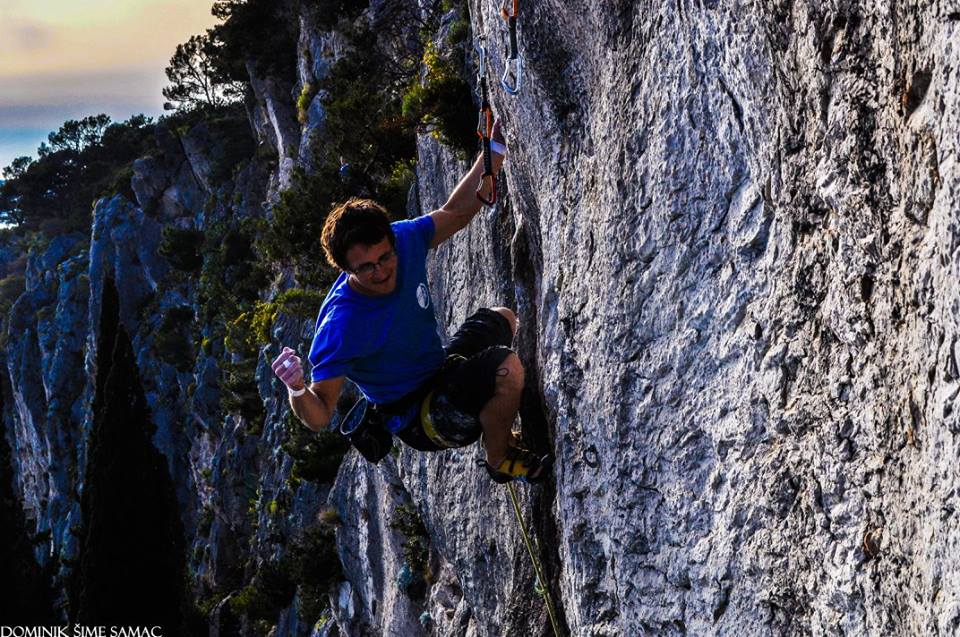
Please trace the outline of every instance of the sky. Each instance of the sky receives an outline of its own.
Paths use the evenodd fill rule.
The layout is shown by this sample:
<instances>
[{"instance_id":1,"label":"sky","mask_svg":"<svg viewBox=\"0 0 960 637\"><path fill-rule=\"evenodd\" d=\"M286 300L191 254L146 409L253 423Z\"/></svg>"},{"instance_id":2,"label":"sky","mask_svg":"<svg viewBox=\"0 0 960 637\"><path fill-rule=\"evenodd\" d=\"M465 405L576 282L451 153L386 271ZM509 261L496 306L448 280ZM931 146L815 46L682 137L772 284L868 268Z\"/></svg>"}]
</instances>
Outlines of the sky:
<instances>
[{"instance_id":1,"label":"sky","mask_svg":"<svg viewBox=\"0 0 960 637\"><path fill-rule=\"evenodd\" d=\"M65 121L105 112L118 122L140 113L155 117L162 114L162 88L167 84L164 71L178 44L214 25L217 20L210 14L211 0L0 0L0 168L8 166L15 157L26 155L36 157L36 149L49 133L58 129Z\"/></svg>"}]
</instances>

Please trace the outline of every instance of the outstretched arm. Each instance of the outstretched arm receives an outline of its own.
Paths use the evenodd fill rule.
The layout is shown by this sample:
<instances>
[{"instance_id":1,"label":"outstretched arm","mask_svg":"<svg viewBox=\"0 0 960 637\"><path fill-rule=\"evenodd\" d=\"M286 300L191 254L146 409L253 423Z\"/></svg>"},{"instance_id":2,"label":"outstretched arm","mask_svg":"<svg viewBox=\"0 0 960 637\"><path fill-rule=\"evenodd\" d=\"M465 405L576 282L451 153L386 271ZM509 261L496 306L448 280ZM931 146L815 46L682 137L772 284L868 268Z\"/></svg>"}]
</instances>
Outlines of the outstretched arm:
<instances>
[{"instance_id":1,"label":"outstretched arm","mask_svg":"<svg viewBox=\"0 0 960 637\"><path fill-rule=\"evenodd\" d=\"M311 430L317 432L327 429L332 419L339 395L344 383L344 377L340 377L312 383L304 394L295 397L291 395L289 399L291 407L297 417Z\"/></svg>"},{"instance_id":2,"label":"outstretched arm","mask_svg":"<svg viewBox=\"0 0 960 637\"><path fill-rule=\"evenodd\" d=\"M324 430L329 426L339 395L344 383L344 376L313 382L308 388L304 382L301 360L291 348L285 346L281 353L272 363L273 371L287 387L291 407L297 417L310 429L316 432Z\"/></svg>"},{"instance_id":3,"label":"outstretched arm","mask_svg":"<svg viewBox=\"0 0 960 637\"><path fill-rule=\"evenodd\" d=\"M483 158L481 154L475 161L472 167L460 181L444 205L439 209L429 214L434 222L435 230L434 237L430 247L434 248L460 230L467 226L483 206L476 195L477 186L480 181L483 170ZM499 171L505 157L493 151L492 156L493 170L496 175ZM499 119L494 125L491 138L503 144L503 137L500 131Z\"/></svg>"}]
</instances>

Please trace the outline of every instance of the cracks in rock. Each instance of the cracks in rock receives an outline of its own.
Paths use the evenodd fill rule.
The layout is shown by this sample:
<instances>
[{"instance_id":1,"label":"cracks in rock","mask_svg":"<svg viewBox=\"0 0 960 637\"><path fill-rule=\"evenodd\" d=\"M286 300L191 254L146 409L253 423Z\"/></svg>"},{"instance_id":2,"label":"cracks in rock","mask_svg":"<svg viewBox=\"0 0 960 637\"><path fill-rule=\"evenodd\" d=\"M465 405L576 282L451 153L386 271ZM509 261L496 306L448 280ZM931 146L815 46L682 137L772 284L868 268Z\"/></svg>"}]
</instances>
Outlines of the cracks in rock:
<instances>
[{"instance_id":1,"label":"cracks in rock","mask_svg":"<svg viewBox=\"0 0 960 637\"><path fill-rule=\"evenodd\" d=\"M722 76L718 76L718 80L721 87L724 92L729 98L731 100L734 111L734 115L741 133L744 129L743 116L743 109L739 102L731 90L727 85Z\"/></svg>"},{"instance_id":2,"label":"cracks in rock","mask_svg":"<svg viewBox=\"0 0 960 637\"><path fill-rule=\"evenodd\" d=\"M914 72L910 80L909 85L902 97L902 104L904 113L904 117L909 118L917 109L923 101L927 93L932 80L932 72L924 69L921 69Z\"/></svg>"},{"instance_id":3,"label":"cracks in rock","mask_svg":"<svg viewBox=\"0 0 960 637\"><path fill-rule=\"evenodd\" d=\"M847 27L847 16L841 14L834 18L831 26L827 31L820 44L820 55L821 63L825 65L829 65L833 57L837 35Z\"/></svg>"},{"instance_id":4,"label":"cracks in rock","mask_svg":"<svg viewBox=\"0 0 960 637\"><path fill-rule=\"evenodd\" d=\"M717 579L715 582L718 588L717 601L712 614L714 624L720 619L727 610L733 585L729 580L723 580Z\"/></svg>"},{"instance_id":5,"label":"cracks in rock","mask_svg":"<svg viewBox=\"0 0 960 637\"><path fill-rule=\"evenodd\" d=\"M516 221L515 232L505 232L514 225L505 219L500 236L512 236L511 243L498 253L498 265L505 274L504 281L513 281L510 291L520 320L515 346L522 360L526 361L526 381L521 402L520 417L523 424L523 436L533 448L543 450L556 448L556 427L551 425L557 416L549 413L544 403L541 372L533 363L539 360L540 342L540 308L538 304L543 260L539 240L539 233L532 232L534 221L542 218L537 209ZM536 542L541 548L540 558L548 580L545 584L549 587L562 629L569 632L559 588L558 576L563 570L559 549L562 539L551 505L558 497L555 483L548 481L531 493L532 517L534 523L532 529ZM503 217L515 220L512 209L508 209Z\"/></svg>"}]
</instances>

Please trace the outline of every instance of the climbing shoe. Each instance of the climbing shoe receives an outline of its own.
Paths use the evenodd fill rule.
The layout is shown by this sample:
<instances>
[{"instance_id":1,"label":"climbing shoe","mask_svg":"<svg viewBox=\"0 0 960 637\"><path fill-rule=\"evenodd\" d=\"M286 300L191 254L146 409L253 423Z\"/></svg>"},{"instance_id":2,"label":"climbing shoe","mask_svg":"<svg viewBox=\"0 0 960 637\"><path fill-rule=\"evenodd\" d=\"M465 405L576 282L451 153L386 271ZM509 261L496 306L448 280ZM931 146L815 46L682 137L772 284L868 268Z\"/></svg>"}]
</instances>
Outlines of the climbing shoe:
<instances>
[{"instance_id":1,"label":"climbing shoe","mask_svg":"<svg viewBox=\"0 0 960 637\"><path fill-rule=\"evenodd\" d=\"M553 465L554 459L551 454L539 454L525 448L516 435L513 440L507 451L506 457L498 467L493 467L483 459L478 460L477 464L484 466L493 481L502 484L515 480L524 481L530 483L539 483L546 479Z\"/></svg>"}]
</instances>

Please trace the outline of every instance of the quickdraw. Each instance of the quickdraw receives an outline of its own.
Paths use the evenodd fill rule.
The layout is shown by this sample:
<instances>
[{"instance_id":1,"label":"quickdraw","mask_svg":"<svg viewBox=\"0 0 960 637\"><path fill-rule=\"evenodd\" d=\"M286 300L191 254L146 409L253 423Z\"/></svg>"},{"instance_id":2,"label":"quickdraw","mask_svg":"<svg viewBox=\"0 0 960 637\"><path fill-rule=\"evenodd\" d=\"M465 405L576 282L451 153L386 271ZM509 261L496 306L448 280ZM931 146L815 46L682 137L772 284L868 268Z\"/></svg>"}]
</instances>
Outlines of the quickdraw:
<instances>
[{"instance_id":1,"label":"quickdraw","mask_svg":"<svg viewBox=\"0 0 960 637\"><path fill-rule=\"evenodd\" d=\"M501 80L501 84L505 91L512 95L519 94L522 82L522 61L519 55L518 37L517 30L518 8L519 0L503 0L500 10L501 15L508 25L509 33L509 50L506 55L505 68ZM512 12L509 8L512 3Z\"/></svg>"},{"instance_id":2,"label":"quickdraw","mask_svg":"<svg viewBox=\"0 0 960 637\"><path fill-rule=\"evenodd\" d=\"M484 204L490 206L494 205L496 201L496 178L493 170L492 153L490 144L493 126L493 112L489 100L489 94L486 76L486 49L483 44L483 38L480 38L475 46L479 56L479 60L477 81L479 89L481 103L477 133L481 140L483 159L483 171L476 193L479 200Z\"/></svg>"}]
</instances>

